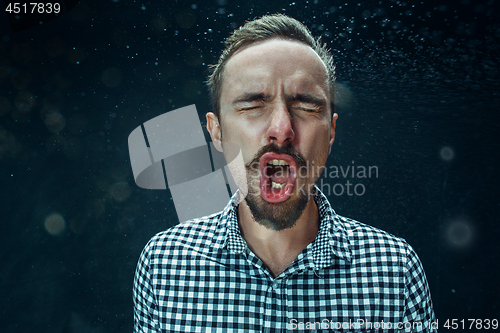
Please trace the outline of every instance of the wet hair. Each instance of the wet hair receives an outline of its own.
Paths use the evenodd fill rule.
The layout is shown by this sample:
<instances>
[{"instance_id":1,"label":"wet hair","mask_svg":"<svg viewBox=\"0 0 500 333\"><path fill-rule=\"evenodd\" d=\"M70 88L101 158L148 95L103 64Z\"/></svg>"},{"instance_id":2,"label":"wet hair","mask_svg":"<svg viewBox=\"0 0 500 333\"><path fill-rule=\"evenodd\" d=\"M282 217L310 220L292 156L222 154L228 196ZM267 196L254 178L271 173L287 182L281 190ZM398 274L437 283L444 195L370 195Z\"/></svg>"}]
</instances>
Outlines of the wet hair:
<instances>
[{"instance_id":1,"label":"wet hair","mask_svg":"<svg viewBox=\"0 0 500 333\"><path fill-rule=\"evenodd\" d=\"M306 26L297 20L282 14L273 14L271 15L265 15L258 19L252 21L248 21L242 26L234 31L224 42L225 47L216 64L209 67L210 74L206 83L208 87L213 111L218 118L220 114L220 101L224 69L231 56L243 47L259 41L276 38L301 42L311 47L318 55L326 66L328 78L328 83L330 94L331 107L332 117L334 112L334 97L335 67L332 55L326 44L322 44L319 38L314 38Z\"/></svg>"}]
</instances>

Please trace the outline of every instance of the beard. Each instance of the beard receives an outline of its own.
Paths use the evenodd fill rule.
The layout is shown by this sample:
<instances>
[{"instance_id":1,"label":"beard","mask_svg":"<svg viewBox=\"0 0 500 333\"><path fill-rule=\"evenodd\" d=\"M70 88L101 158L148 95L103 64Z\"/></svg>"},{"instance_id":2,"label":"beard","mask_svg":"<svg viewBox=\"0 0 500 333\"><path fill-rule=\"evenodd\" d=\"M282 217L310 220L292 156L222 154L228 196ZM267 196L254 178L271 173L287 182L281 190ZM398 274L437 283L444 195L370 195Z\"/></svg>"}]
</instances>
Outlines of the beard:
<instances>
[{"instance_id":1,"label":"beard","mask_svg":"<svg viewBox=\"0 0 500 333\"><path fill-rule=\"evenodd\" d=\"M248 193L245 200L256 222L272 230L278 231L294 227L302 214L309 200L309 191L300 190L307 184L307 178L297 177L294 187L294 193L288 199L283 202L275 203L268 202L262 198L258 179L260 174L259 167L259 162L261 158L265 153L272 152L290 155L295 159L298 165L298 171L306 167L306 160L297 152L292 147L286 146L279 148L272 143L263 147L258 151L253 160L245 165L247 177L248 189ZM312 184L316 183L314 178Z\"/></svg>"}]
</instances>

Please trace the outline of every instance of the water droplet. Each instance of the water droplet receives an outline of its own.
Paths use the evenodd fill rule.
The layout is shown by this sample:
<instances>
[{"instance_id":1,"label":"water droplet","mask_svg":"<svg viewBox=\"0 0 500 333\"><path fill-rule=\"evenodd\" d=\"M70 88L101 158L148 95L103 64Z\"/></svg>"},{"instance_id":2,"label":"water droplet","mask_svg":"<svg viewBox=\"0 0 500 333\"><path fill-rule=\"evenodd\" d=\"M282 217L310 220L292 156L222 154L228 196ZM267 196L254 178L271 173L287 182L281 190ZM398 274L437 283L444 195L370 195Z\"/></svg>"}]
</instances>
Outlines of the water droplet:
<instances>
[{"instance_id":1,"label":"water droplet","mask_svg":"<svg viewBox=\"0 0 500 333\"><path fill-rule=\"evenodd\" d=\"M441 149L440 154L441 158L445 161L450 161L452 160L454 156L454 152L450 147L446 146Z\"/></svg>"}]
</instances>

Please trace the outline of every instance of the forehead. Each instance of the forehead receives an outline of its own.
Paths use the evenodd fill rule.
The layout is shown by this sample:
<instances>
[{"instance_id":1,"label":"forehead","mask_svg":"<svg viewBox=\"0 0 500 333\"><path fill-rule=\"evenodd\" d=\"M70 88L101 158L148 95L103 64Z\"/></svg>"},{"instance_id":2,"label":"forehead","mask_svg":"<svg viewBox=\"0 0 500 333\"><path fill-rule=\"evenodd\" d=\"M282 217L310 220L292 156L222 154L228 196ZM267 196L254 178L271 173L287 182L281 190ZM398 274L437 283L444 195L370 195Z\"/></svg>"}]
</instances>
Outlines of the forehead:
<instances>
[{"instance_id":1,"label":"forehead","mask_svg":"<svg viewBox=\"0 0 500 333\"><path fill-rule=\"evenodd\" d=\"M325 89L327 85L327 70L325 65L316 52L310 47L302 42L275 38L251 44L237 51L229 60L224 70L223 74L222 95L231 91L237 88L248 88L248 85L259 86L265 86L272 82L273 84L277 80L281 81L291 89L293 88L297 89L303 86L320 86Z\"/></svg>"}]
</instances>

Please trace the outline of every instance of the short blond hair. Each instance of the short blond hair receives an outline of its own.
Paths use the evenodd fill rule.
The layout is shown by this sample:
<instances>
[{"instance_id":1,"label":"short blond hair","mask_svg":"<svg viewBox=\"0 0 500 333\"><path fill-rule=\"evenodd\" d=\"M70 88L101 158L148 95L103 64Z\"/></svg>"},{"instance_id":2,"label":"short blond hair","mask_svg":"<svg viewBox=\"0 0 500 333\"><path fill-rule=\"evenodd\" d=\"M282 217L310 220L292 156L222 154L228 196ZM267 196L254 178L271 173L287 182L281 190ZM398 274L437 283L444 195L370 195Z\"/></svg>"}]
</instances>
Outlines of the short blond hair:
<instances>
[{"instance_id":1,"label":"short blond hair","mask_svg":"<svg viewBox=\"0 0 500 333\"><path fill-rule=\"evenodd\" d=\"M225 41L225 48L219 58L217 64L209 66L210 74L206 83L208 87L213 111L218 118L220 115L220 101L224 68L229 60L238 50L247 45L260 41L273 38L281 38L299 41L311 47L319 56L326 66L328 78L328 85L330 90L331 110L333 116L334 111L334 99L335 67L332 55L326 44L322 44L319 38L314 38L306 26L297 20L282 14L264 15L260 18L252 21L248 21L242 26L234 31Z\"/></svg>"}]
</instances>

